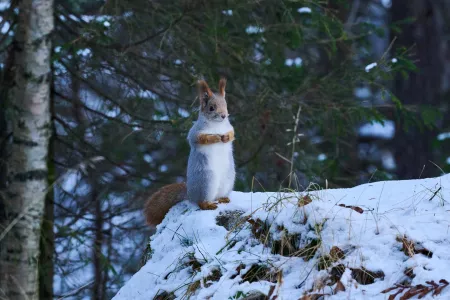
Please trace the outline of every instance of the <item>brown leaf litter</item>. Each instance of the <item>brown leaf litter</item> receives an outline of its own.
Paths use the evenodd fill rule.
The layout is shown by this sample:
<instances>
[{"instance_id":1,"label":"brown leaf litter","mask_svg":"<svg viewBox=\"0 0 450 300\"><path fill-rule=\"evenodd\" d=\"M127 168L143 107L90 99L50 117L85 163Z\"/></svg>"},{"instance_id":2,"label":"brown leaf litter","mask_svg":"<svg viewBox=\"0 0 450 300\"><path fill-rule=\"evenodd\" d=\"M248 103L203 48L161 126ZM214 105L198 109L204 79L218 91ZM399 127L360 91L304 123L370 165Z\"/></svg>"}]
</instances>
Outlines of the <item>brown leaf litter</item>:
<instances>
[{"instance_id":1,"label":"brown leaf litter","mask_svg":"<svg viewBox=\"0 0 450 300\"><path fill-rule=\"evenodd\" d=\"M418 296L418 300L424 297L431 292L433 297L441 294L442 290L449 285L448 281L444 279L440 279L439 284L432 281L425 281L428 286L420 284L413 286L409 286L400 284L396 284L392 287L384 290L380 293L388 293L397 290L396 293L389 295L389 300L395 300L396 296L397 296L405 292L398 300L406 300L410 299L415 296Z\"/></svg>"}]
</instances>

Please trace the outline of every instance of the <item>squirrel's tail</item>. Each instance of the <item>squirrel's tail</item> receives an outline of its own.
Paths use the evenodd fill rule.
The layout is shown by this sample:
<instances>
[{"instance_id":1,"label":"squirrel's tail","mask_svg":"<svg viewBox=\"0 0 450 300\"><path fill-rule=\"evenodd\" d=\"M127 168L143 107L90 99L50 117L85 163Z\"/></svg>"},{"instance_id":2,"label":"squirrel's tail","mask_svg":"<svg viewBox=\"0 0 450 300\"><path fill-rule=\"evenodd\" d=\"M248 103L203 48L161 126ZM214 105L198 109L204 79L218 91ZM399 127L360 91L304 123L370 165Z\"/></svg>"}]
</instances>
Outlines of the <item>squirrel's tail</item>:
<instances>
[{"instance_id":1,"label":"squirrel's tail","mask_svg":"<svg viewBox=\"0 0 450 300\"><path fill-rule=\"evenodd\" d=\"M176 183L164 186L157 191L147 200L145 205L144 212L146 219L147 224L153 226L160 224L171 207L184 200L186 196L187 192L186 183Z\"/></svg>"}]
</instances>

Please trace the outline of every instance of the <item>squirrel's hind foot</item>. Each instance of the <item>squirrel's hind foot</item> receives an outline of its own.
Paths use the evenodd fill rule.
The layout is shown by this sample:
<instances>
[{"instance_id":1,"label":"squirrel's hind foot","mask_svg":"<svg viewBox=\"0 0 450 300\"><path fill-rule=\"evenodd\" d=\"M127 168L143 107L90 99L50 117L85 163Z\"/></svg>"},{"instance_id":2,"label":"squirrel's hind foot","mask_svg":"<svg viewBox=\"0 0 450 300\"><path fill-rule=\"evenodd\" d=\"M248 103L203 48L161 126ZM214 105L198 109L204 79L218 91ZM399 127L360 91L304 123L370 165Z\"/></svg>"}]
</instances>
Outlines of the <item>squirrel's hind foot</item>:
<instances>
[{"instance_id":1,"label":"squirrel's hind foot","mask_svg":"<svg viewBox=\"0 0 450 300\"><path fill-rule=\"evenodd\" d=\"M212 202L208 202L206 201L204 202L200 202L199 205L200 209L203 210L213 210L217 209L218 205Z\"/></svg>"},{"instance_id":2,"label":"squirrel's hind foot","mask_svg":"<svg viewBox=\"0 0 450 300\"><path fill-rule=\"evenodd\" d=\"M227 197L222 197L217 199L218 203L230 203L230 199Z\"/></svg>"}]
</instances>

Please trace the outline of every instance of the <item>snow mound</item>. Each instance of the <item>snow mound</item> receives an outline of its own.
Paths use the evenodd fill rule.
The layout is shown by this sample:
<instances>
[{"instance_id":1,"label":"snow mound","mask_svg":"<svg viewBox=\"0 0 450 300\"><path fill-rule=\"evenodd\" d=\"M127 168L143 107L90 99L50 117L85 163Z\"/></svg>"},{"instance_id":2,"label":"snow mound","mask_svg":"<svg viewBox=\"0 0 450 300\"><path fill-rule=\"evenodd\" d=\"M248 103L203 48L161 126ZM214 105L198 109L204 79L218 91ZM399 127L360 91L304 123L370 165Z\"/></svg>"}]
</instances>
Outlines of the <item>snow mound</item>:
<instances>
[{"instance_id":1,"label":"snow mound","mask_svg":"<svg viewBox=\"0 0 450 300\"><path fill-rule=\"evenodd\" d=\"M276 299L316 299L304 295L325 294L325 299L388 299L389 295L402 292L392 299L398 299L406 293L418 293L410 299L416 299L420 291L426 294L422 299L450 299L450 286L445 286L450 280L450 174L438 178L404 181L391 181L366 184L349 189L311 189L301 193L250 193L232 192L230 204L220 204L217 210L201 211L194 205L186 201L172 208L150 241L149 261L121 289L113 299L117 300L144 299L249 299L254 296L258 299Z\"/></svg>"}]
</instances>

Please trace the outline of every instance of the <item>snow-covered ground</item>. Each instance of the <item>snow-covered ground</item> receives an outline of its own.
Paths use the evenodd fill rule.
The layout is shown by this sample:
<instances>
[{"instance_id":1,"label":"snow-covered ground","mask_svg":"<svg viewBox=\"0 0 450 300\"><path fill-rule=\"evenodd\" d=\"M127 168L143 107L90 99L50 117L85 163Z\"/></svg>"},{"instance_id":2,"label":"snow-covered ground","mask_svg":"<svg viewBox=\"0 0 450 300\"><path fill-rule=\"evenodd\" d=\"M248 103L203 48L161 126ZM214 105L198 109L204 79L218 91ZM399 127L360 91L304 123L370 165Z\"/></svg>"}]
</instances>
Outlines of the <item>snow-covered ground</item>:
<instances>
[{"instance_id":1,"label":"snow-covered ground","mask_svg":"<svg viewBox=\"0 0 450 300\"><path fill-rule=\"evenodd\" d=\"M423 299L450 299L450 286L442 288L450 279L450 174L439 178L405 181L394 181L371 183L348 189L328 189L311 188L309 192L293 194L275 193L248 193L232 192L230 204L221 204L216 211L201 211L191 203L183 202L173 208L151 238L151 259L128 282L115 296L114 300L151 299L164 293L168 299L243 299L247 295L259 292L277 299L318 299L304 295L326 294L325 299L386 299L403 288L403 292L394 298L399 299L404 293L425 292ZM399 288L383 293L381 292L398 284L402 284ZM427 282L434 281L438 286L433 288ZM417 299L418 295L406 299Z\"/></svg>"}]
</instances>

